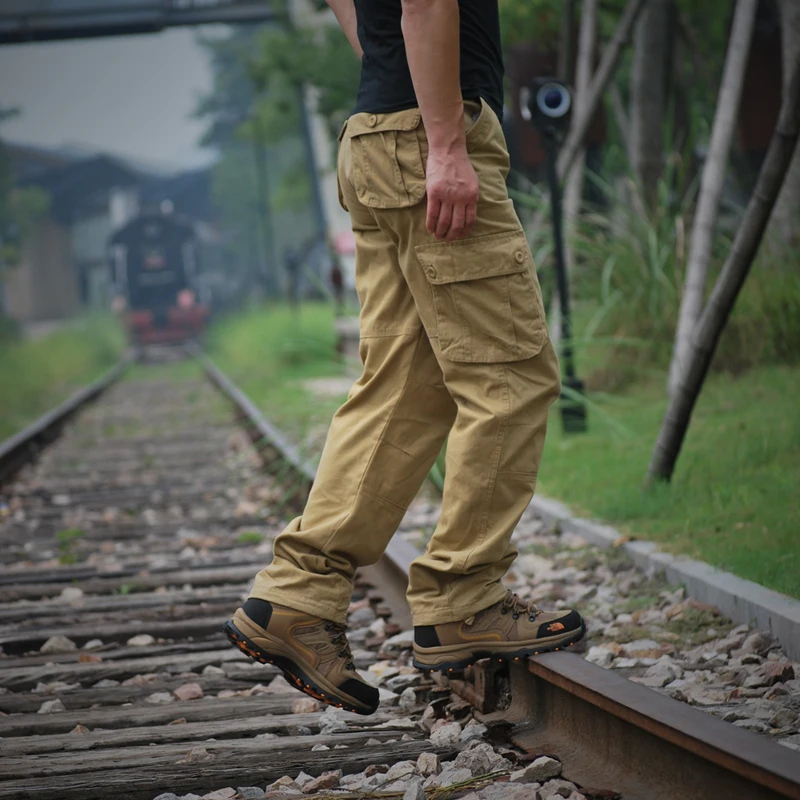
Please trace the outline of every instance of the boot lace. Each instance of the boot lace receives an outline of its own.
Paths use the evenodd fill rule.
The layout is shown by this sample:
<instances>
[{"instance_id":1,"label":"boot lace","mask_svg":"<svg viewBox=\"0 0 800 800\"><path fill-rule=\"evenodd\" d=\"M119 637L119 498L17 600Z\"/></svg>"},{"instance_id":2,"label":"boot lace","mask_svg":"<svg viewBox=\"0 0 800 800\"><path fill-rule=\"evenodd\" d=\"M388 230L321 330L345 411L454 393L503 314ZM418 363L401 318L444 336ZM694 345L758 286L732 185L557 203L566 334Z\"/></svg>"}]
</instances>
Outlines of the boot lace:
<instances>
[{"instance_id":1,"label":"boot lace","mask_svg":"<svg viewBox=\"0 0 800 800\"><path fill-rule=\"evenodd\" d=\"M349 670L355 670L355 665L349 643L346 634L346 628L344 625L331 622L326 622L323 629L331 635L330 640L333 645L341 649L336 653L340 658L345 658L345 668Z\"/></svg>"},{"instance_id":2,"label":"boot lace","mask_svg":"<svg viewBox=\"0 0 800 800\"><path fill-rule=\"evenodd\" d=\"M503 599L501 607L501 613L504 614L512 613L514 619L518 619L522 613L526 613L530 622L534 622L536 618L542 611L531 601L524 600L514 593L509 591L505 598Z\"/></svg>"}]
</instances>

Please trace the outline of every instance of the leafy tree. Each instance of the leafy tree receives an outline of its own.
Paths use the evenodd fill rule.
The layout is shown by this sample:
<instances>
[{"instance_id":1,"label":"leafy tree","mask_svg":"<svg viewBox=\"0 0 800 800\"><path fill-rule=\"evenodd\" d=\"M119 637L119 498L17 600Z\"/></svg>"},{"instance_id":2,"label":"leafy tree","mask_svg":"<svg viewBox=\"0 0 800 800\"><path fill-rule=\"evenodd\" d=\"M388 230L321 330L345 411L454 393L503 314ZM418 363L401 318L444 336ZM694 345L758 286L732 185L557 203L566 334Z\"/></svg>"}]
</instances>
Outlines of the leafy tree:
<instances>
[{"instance_id":1,"label":"leafy tree","mask_svg":"<svg viewBox=\"0 0 800 800\"><path fill-rule=\"evenodd\" d=\"M14 186L14 177L11 162L6 148L0 138L0 280L4 268L16 265L19 261L21 247L34 221L47 212L49 200L45 192L36 187L19 188ZM0 124L18 114L18 109L0 109Z\"/></svg>"}]
</instances>

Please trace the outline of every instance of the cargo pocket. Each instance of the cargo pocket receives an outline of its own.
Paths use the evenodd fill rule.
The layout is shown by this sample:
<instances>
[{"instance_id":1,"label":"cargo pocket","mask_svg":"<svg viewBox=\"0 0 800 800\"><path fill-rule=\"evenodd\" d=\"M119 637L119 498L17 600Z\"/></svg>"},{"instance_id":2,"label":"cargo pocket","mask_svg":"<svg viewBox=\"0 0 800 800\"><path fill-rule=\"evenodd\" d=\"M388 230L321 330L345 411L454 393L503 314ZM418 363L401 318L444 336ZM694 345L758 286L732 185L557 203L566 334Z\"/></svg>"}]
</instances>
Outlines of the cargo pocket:
<instances>
[{"instance_id":1,"label":"cargo pocket","mask_svg":"<svg viewBox=\"0 0 800 800\"><path fill-rule=\"evenodd\" d=\"M416 205L423 199L426 189L425 173L418 131L422 119L418 108L405 111L377 115L357 114L349 119L346 134L351 148L347 178L354 188L361 203L372 208L401 208Z\"/></svg>"},{"instance_id":2,"label":"cargo pocket","mask_svg":"<svg viewBox=\"0 0 800 800\"><path fill-rule=\"evenodd\" d=\"M517 361L535 356L540 352L547 338L546 326L540 288L524 232L520 230L446 242L441 242L416 246L415 251L432 291L440 349L444 357L452 361L493 363Z\"/></svg>"}]
</instances>

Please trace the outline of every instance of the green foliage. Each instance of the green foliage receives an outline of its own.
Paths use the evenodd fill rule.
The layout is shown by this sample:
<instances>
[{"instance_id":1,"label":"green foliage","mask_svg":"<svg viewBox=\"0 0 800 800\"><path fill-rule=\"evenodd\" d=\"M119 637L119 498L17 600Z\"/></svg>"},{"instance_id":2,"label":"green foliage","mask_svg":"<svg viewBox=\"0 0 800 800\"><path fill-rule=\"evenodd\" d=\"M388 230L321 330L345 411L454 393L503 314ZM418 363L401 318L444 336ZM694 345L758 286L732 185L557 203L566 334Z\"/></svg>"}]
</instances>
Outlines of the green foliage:
<instances>
[{"instance_id":1,"label":"green foliage","mask_svg":"<svg viewBox=\"0 0 800 800\"><path fill-rule=\"evenodd\" d=\"M96 317L78 321L51 335L38 340L12 342L4 345L0 351L0 384L4 388L0 394L0 440L13 434L103 372L118 359L124 348L124 337L116 321L109 317Z\"/></svg>"},{"instance_id":2,"label":"green foliage","mask_svg":"<svg viewBox=\"0 0 800 800\"><path fill-rule=\"evenodd\" d=\"M267 30L260 35L260 51L249 67L254 82L263 92L259 103L266 117L274 126L274 136L286 135L283 129L287 120L297 120L298 88L305 83L316 88L316 108L328 125L329 134L335 139L338 130L354 104L360 75L360 62L354 53L342 31L338 26L324 26L319 29L303 28L292 30Z\"/></svg>"},{"instance_id":3,"label":"green foliage","mask_svg":"<svg viewBox=\"0 0 800 800\"><path fill-rule=\"evenodd\" d=\"M228 271L255 279L262 263L273 276L274 289L279 285L279 255L287 245L297 246L311 235L315 219L310 212L311 190L299 112L299 86L278 68L291 54L283 28L272 25L259 28L233 28L226 37L200 39L210 54L214 76L214 88L198 105L195 115L209 122L204 141L218 149L220 157L213 171L213 195L228 234L224 262ZM259 197L259 178L263 179L267 208L265 213Z\"/></svg>"},{"instance_id":4,"label":"green foliage","mask_svg":"<svg viewBox=\"0 0 800 800\"><path fill-rule=\"evenodd\" d=\"M576 258L582 265L573 280L578 298L589 298L597 302L596 309L583 332L583 337L588 340L613 338L613 342L606 366L617 385L626 383L641 373L643 366L660 368L668 363L678 310L686 253L687 208L691 195L677 208L671 207L667 180L661 182L659 188L660 201L652 214L646 213L633 181L625 181L622 189L616 189L595 179L601 184L614 208L610 215L600 211L588 214L582 221L574 241Z\"/></svg>"},{"instance_id":5,"label":"green foliage","mask_svg":"<svg viewBox=\"0 0 800 800\"><path fill-rule=\"evenodd\" d=\"M82 529L72 529L60 530L56 535L57 546L59 551L59 562L62 564L73 564L77 562L77 556L74 550L75 544L85 537L85 533Z\"/></svg>"},{"instance_id":6,"label":"green foliage","mask_svg":"<svg viewBox=\"0 0 800 800\"><path fill-rule=\"evenodd\" d=\"M261 544L264 540L264 535L257 531L244 531L238 535L237 540L238 543L244 545L252 544L256 545Z\"/></svg>"},{"instance_id":7,"label":"green foliage","mask_svg":"<svg viewBox=\"0 0 800 800\"><path fill-rule=\"evenodd\" d=\"M588 176L605 192L608 208L589 210L581 219L573 239L575 262L570 281L578 309L577 325L572 325L579 359L587 366L586 376L590 390L618 390L643 379L660 378L671 357L691 232L695 183L682 190L683 178L670 166L658 187L658 200L653 211L647 213L632 179L620 180L614 188L596 176ZM797 259L764 247L741 293L719 345L711 369L737 374L762 364L795 364L800 358L800 272L786 267ZM715 239L709 271L707 295L711 291L728 254L732 240L721 233ZM540 203L540 198L532 194L522 202ZM543 270L543 286L548 286L548 269ZM547 260L536 258L540 268Z\"/></svg>"}]
</instances>

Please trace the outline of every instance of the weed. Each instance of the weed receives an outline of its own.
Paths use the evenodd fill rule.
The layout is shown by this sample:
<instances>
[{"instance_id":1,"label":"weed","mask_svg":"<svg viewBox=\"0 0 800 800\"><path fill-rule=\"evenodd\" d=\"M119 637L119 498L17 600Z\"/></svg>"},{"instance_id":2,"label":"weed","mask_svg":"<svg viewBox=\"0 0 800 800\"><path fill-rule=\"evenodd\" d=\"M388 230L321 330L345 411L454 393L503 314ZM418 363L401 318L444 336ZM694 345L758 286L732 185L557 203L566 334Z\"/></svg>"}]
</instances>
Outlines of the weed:
<instances>
[{"instance_id":1,"label":"weed","mask_svg":"<svg viewBox=\"0 0 800 800\"><path fill-rule=\"evenodd\" d=\"M262 533L255 531L243 531L237 538L237 543L244 545L253 544L257 545L262 543L265 538Z\"/></svg>"},{"instance_id":2,"label":"weed","mask_svg":"<svg viewBox=\"0 0 800 800\"><path fill-rule=\"evenodd\" d=\"M694 647L712 639L724 636L733 628L733 623L710 611L691 608L687 608L678 615L672 618L665 626L668 631L676 635L682 642L683 647ZM713 633L709 633L709 629L713 629Z\"/></svg>"},{"instance_id":3,"label":"weed","mask_svg":"<svg viewBox=\"0 0 800 800\"><path fill-rule=\"evenodd\" d=\"M85 537L85 533L82 529L73 528L60 531L56 534L57 547L59 551L59 563L66 565L75 564L78 560L77 555L73 550L78 541Z\"/></svg>"},{"instance_id":4,"label":"weed","mask_svg":"<svg viewBox=\"0 0 800 800\"><path fill-rule=\"evenodd\" d=\"M654 634L652 630L646 626L632 625L628 625L615 636L617 643L624 644L642 639L648 639L653 638Z\"/></svg>"}]
</instances>

